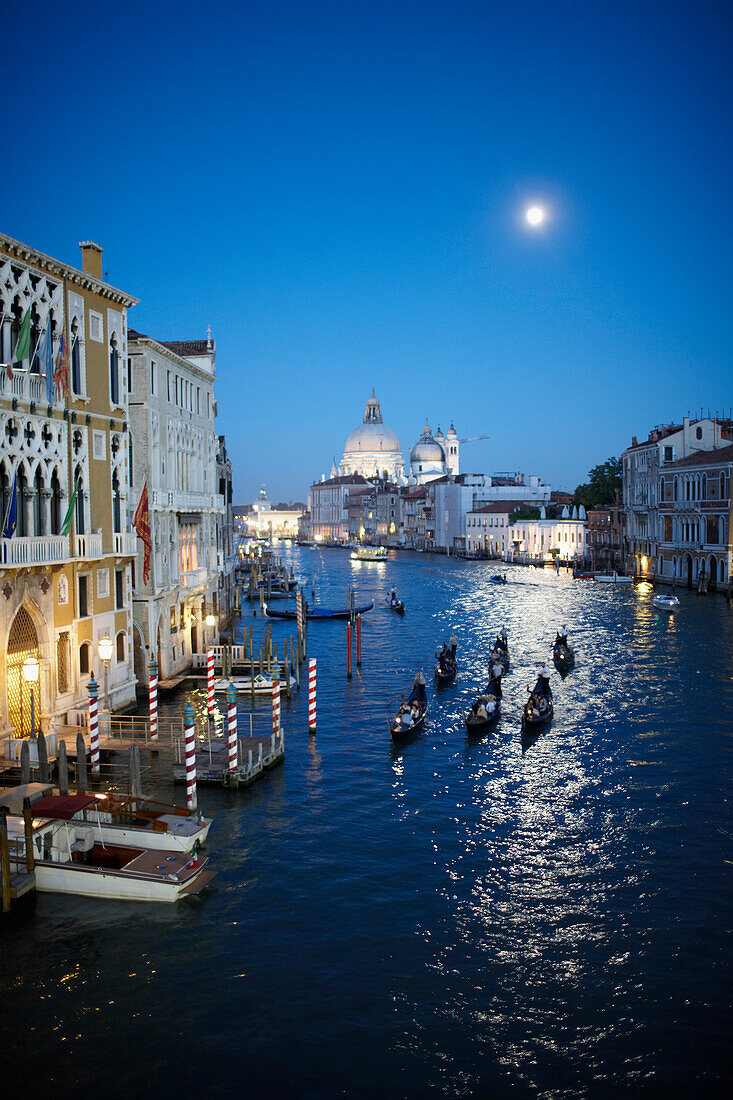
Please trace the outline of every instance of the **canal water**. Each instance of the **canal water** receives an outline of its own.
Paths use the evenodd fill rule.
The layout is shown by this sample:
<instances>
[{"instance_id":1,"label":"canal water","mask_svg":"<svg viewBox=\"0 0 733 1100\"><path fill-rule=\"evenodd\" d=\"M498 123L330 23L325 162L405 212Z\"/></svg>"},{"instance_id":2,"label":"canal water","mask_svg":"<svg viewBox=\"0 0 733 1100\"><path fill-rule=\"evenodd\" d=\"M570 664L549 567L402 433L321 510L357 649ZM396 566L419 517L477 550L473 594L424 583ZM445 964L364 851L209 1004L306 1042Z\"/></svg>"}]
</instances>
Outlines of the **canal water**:
<instances>
[{"instance_id":1,"label":"canal water","mask_svg":"<svg viewBox=\"0 0 733 1100\"><path fill-rule=\"evenodd\" d=\"M733 612L722 599L680 593L682 608L673 618L652 608L651 591L608 586L539 570L402 553L383 563L352 563L342 550L283 549L286 561L315 578L317 601L343 605L349 585L376 607L363 619L363 666L346 682L345 623L311 623L308 654L318 658L318 733L308 737L306 691L284 707L286 763L243 792L200 790L200 804L216 818L208 846L217 876L208 893L175 906L113 903L40 895L33 907L0 922L3 1078L9 1090L33 1080L52 1084L54 1094L221 1096L233 1094L311 1097L460 1095L475 1096L715 1095L724 1085L730 1031L731 859L730 797L733 697ZM529 747L521 742L519 717L526 690L563 620L577 649L576 667L563 681L553 672L556 713L551 726ZM484 739L467 741L462 716L484 674L489 643L502 622L508 628L512 661L500 723ZM417 666L428 674L429 728L398 752L390 747L388 703L407 689ZM455 684L436 697L431 683L432 654L454 627L458 634L460 671ZM152 767L151 787L181 799L163 759ZM408 606L404 620L391 613L383 601L393 583ZM293 624L274 624L280 649ZM499 566L509 577L504 587L489 580ZM257 705L255 725L266 723L267 701Z\"/></svg>"}]
</instances>

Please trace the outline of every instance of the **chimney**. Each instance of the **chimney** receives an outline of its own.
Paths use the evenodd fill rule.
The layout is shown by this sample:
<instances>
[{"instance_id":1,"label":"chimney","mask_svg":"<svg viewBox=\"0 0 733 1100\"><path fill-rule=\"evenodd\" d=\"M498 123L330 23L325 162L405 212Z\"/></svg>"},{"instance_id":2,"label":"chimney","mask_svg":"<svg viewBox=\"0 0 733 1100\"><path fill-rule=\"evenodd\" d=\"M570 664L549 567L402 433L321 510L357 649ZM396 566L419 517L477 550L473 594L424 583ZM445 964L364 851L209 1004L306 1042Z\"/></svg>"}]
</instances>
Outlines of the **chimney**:
<instances>
[{"instance_id":1,"label":"chimney","mask_svg":"<svg viewBox=\"0 0 733 1100\"><path fill-rule=\"evenodd\" d=\"M91 241L84 241L79 243L82 254L82 268L84 272L89 274L98 279L102 280L102 257L103 247L96 243Z\"/></svg>"}]
</instances>

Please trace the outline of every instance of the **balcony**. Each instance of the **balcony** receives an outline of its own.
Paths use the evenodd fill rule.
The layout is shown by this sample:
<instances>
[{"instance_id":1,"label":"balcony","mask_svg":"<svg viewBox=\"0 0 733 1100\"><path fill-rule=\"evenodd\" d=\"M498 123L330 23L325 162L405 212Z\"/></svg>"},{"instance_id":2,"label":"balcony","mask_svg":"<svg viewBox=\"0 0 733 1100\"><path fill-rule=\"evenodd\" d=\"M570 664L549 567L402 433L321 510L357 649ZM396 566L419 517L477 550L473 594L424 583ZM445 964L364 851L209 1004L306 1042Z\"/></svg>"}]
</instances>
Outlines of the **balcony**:
<instances>
[{"instance_id":1,"label":"balcony","mask_svg":"<svg viewBox=\"0 0 733 1100\"><path fill-rule=\"evenodd\" d=\"M152 507L169 508L178 511L224 510L224 496L217 494L210 494L196 491L166 490L155 489L150 493Z\"/></svg>"},{"instance_id":2,"label":"balcony","mask_svg":"<svg viewBox=\"0 0 733 1100\"><path fill-rule=\"evenodd\" d=\"M179 576L179 582L182 588L193 589L206 584L208 576L208 571L204 568L197 569L181 572Z\"/></svg>"},{"instance_id":3,"label":"balcony","mask_svg":"<svg viewBox=\"0 0 733 1100\"><path fill-rule=\"evenodd\" d=\"M0 566L25 566L59 564L69 560L69 536L44 536L14 537L10 539L0 539Z\"/></svg>"},{"instance_id":4,"label":"balcony","mask_svg":"<svg viewBox=\"0 0 733 1100\"><path fill-rule=\"evenodd\" d=\"M92 559L90 560L101 558L103 554L102 535L101 531L93 534L79 534L75 535L75 541L74 550L76 558Z\"/></svg>"},{"instance_id":5,"label":"balcony","mask_svg":"<svg viewBox=\"0 0 733 1100\"><path fill-rule=\"evenodd\" d=\"M135 556L137 552L137 534L134 532L114 532L114 554L120 556Z\"/></svg>"},{"instance_id":6,"label":"balcony","mask_svg":"<svg viewBox=\"0 0 733 1100\"><path fill-rule=\"evenodd\" d=\"M17 400L26 404L34 402L40 406L45 406L49 405L46 387L46 379L44 375L33 374L14 368L12 379L8 378L6 370L2 369L0 373L0 397ZM54 397L51 404L56 407L62 407L62 401L54 389Z\"/></svg>"}]
</instances>

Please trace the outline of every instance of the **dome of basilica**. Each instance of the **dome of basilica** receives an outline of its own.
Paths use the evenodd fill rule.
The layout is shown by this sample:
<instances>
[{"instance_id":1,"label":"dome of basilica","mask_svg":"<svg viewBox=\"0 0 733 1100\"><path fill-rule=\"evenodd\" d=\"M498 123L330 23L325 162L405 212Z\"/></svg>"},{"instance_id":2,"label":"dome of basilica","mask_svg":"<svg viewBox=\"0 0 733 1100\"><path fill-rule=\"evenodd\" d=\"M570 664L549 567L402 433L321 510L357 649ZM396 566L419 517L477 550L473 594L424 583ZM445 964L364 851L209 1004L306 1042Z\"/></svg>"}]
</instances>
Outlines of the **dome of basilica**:
<instances>
[{"instance_id":1,"label":"dome of basilica","mask_svg":"<svg viewBox=\"0 0 733 1100\"><path fill-rule=\"evenodd\" d=\"M394 431L384 425L379 402L373 391L366 405L362 424L353 430L347 438L340 467L344 473L360 473L367 477L374 476L402 478L404 461L399 440Z\"/></svg>"},{"instance_id":2,"label":"dome of basilica","mask_svg":"<svg viewBox=\"0 0 733 1100\"><path fill-rule=\"evenodd\" d=\"M418 441L410 451L410 464L419 463L437 463L442 464L445 460L445 454L443 448L432 435L429 423L426 421L423 431Z\"/></svg>"}]
</instances>

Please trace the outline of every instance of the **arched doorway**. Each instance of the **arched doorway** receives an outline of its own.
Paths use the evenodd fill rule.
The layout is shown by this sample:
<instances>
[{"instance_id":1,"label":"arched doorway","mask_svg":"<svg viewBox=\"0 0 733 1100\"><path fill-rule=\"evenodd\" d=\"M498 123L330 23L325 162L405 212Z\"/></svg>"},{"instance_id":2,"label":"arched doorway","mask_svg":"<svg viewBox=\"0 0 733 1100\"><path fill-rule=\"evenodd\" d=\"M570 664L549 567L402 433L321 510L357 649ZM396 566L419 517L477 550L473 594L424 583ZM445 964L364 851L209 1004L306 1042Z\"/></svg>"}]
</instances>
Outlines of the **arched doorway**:
<instances>
[{"instance_id":1,"label":"arched doorway","mask_svg":"<svg viewBox=\"0 0 733 1100\"><path fill-rule=\"evenodd\" d=\"M30 614L25 607L20 607L12 623L8 634L7 653L7 693L9 720L13 731L12 736L19 738L29 736L31 732L31 687L26 681L23 675L23 663L29 655L40 658L37 633ZM36 730L38 730L41 707L40 680L33 686L36 720Z\"/></svg>"},{"instance_id":2,"label":"arched doorway","mask_svg":"<svg viewBox=\"0 0 733 1100\"><path fill-rule=\"evenodd\" d=\"M687 554L686 559L687 583L687 587L691 589L693 584L693 567L692 556L689 554Z\"/></svg>"},{"instance_id":3,"label":"arched doorway","mask_svg":"<svg viewBox=\"0 0 733 1100\"><path fill-rule=\"evenodd\" d=\"M138 687L142 689L146 689L148 685L148 662L146 649L144 643L139 627L133 621L133 650L134 670Z\"/></svg>"},{"instance_id":4,"label":"arched doorway","mask_svg":"<svg viewBox=\"0 0 733 1100\"><path fill-rule=\"evenodd\" d=\"M709 589L714 591L717 583L717 558L712 554L709 561Z\"/></svg>"}]
</instances>

